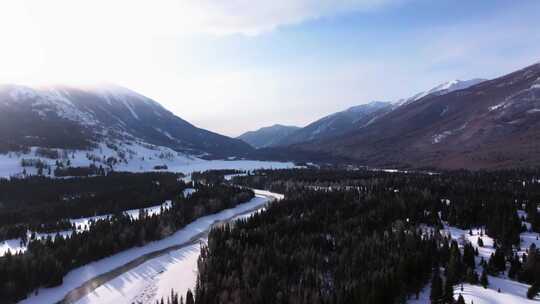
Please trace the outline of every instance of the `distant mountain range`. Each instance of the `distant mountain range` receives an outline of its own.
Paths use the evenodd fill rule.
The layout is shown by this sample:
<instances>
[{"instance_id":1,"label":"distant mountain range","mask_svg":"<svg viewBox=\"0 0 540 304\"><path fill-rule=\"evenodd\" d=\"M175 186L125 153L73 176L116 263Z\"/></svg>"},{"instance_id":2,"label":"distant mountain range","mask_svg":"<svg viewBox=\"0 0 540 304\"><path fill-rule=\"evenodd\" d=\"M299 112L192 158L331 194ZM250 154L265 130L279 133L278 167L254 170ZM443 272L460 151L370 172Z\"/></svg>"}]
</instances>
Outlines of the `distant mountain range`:
<instances>
[{"instance_id":1,"label":"distant mountain range","mask_svg":"<svg viewBox=\"0 0 540 304\"><path fill-rule=\"evenodd\" d=\"M536 64L499 78L481 82L455 90L426 95L401 104L372 123L336 137L321 139L295 144L288 147L291 151L322 152L338 157L344 157L358 163L375 166L426 167L453 169L465 168L469 169L527 167L540 165L540 64Z\"/></svg>"},{"instance_id":2,"label":"distant mountain range","mask_svg":"<svg viewBox=\"0 0 540 304\"><path fill-rule=\"evenodd\" d=\"M473 79L468 81L454 80L446 82L426 91L420 92L409 98L402 99L394 102L376 101L352 107L343 111L331 114L315 121L302 128L288 127L284 127L277 125L245 133L238 138L243 140L249 143L256 148L275 147L286 147L296 144L327 139L331 139L355 130L359 130L373 123L388 113L403 105L412 103L427 96L443 95L458 90L477 84L486 80L482 79Z\"/></svg>"},{"instance_id":3,"label":"distant mountain range","mask_svg":"<svg viewBox=\"0 0 540 304\"><path fill-rule=\"evenodd\" d=\"M281 160L345 161L363 165L386 167L468 169L526 167L540 165L540 63L492 80L475 79L464 81L454 80L407 98L390 102L376 101L356 106L324 117L302 128L278 125L246 133L235 139L198 128L167 110L155 101L123 87L108 85L85 87L62 86L32 87L16 85L0 85L0 156L12 151L27 151L17 157L30 157L39 154L35 147L92 151L86 155L87 161L108 164L111 155L119 162L127 164L137 159L140 163L151 157L156 164L176 153L179 158L195 156L205 158L247 158Z\"/></svg>"},{"instance_id":4,"label":"distant mountain range","mask_svg":"<svg viewBox=\"0 0 540 304\"><path fill-rule=\"evenodd\" d=\"M256 148L262 148L276 145L283 139L301 128L294 126L286 126L277 124L272 126L268 127L261 128L255 131L247 132L236 138L244 141L252 146Z\"/></svg>"},{"instance_id":5,"label":"distant mountain range","mask_svg":"<svg viewBox=\"0 0 540 304\"><path fill-rule=\"evenodd\" d=\"M156 102L131 90L113 85L103 85L88 87L56 86L40 87L32 87L16 85L2 85L0 89L0 151L13 151L35 146L68 149L89 149L100 144L115 145L129 144L136 142L166 147L181 152L202 157L219 158L243 155L250 152L254 149L242 141L224 136L199 128L176 116Z\"/></svg>"},{"instance_id":6,"label":"distant mountain range","mask_svg":"<svg viewBox=\"0 0 540 304\"><path fill-rule=\"evenodd\" d=\"M370 103L352 107L346 110L329 115L318 120L300 129L286 137L276 142L271 146L287 146L298 143L335 137L353 129L357 126L361 126L370 123L370 121L391 108L391 103L387 102L375 101Z\"/></svg>"}]
</instances>

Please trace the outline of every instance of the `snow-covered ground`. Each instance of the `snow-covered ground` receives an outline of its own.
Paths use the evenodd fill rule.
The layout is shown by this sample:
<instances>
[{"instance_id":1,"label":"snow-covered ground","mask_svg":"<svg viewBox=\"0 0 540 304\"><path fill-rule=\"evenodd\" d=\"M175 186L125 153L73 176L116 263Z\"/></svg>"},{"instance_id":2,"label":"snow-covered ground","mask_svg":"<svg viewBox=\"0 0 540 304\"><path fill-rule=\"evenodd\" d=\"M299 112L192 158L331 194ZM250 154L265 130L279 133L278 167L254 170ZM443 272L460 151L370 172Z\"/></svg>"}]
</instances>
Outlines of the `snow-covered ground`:
<instances>
[{"instance_id":1,"label":"snow-covered ground","mask_svg":"<svg viewBox=\"0 0 540 304\"><path fill-rule=\"evenodd\" d=\"M489 286L486 289L481 286L464 283L462 292L460 285L454 287L454 293L456 300L460 293L464 298L466 303L485 304L499 304L538 303L539 297L534 300L526 299L526 293L530 285L518 282L510 279L505 275L495 277L488 275ZM476 258L477 269L477 273L481 275L482 269L479 265L480 258L484 258L487 262L491 254L495 252L493 239L485 235L481 236L481 229L472 229L472 235L470 235L468 230L458 229L460 228L445 225L444 232L449 235L461 245L465 242L470 242L479 252L479 257ZM537 239L540 234L533 232L526 232L520 234L521 242L518 252L520 255L534 243L538 247L540 243ZM429 284L421 292L418 300L414 299L408 301L409 304L425 304L430 303L429 298L431 289ZM477 244L480 237L483 239L484 246L480 248ZM527 216L523 211L518 211L519 216ZM527 225L530 223L523 222Z\"/></svg>"},{"instance_id":2,"label":"snow-covered ground","mask_svg":"<svg viewBox=\"0 0 540 304\"><path fill-rule=\"evenodd\" d=\"M201 243L206 244L208 239L204 237L197 243L180 249L172 251L166 254L150 260L102 285L86 296L75 303L80 304L108 304L131 303L151 304L155 303L162 298L167 298L173 289L184 298L188 289L194 290L197 277L197 263L201 247ZM247 218L257 211L253 211L248 213L238 216L233 219Z\"/></svg>"},{"instance_id":3,"label":"snow-covered ground","mask_svg":"<svg viewBox=\"0 0 540 304\"><path fill-rule=\"evenodd\" d=\"M75 303L82 304L98 303L102 304L139 303L155 303L157 299L165 298L170 294L172 289L179 292L184 296L188 289L194 289L197 276L197 262L200 252L200 244L197 243L168 253L150 260L135 268L119 276L96 289Z\"/></svg>"},{"instance_id":4,"label":"snow-covered ground","mask_svg":"<svg viewBox=\"0 0 540 304\"><path fill-rule=\"evenodd\" d=\"M187 188L183 190L183 196L187 198L188 197L190 196L197 191L197 189L191 188Z\"/></svg>"},{"instance_id":5,"label":"snow-covered ground","mask_svg":"<svg viewBox=\"0 0 540 304\"><path fill-rule=\"evenodd\" d=\"M245 176L248 174L244 173L239 173L237 174L229 174L224 176L224 179L228 181L231 181L234 177L241 176Z\"/></svg>"},{"instance_id":6,"label":"snow-covered ground","mask_svg":"<svg viewBox=\"0 0 540 304\"><path fill-rule=\"evenodd\" d=\"M124 155L124 160L114 165L114 171L141 172L156 171L154 167L166 165L167 169L161 171L179 172L189 174L195 171L204 171L214 169L234 169L243 170L292 168L294 164L290 162L279 162L244 160L204 160L191 155L180 153L166 147L155 146L139 142L119 143L116 151L101 143L98 148L90 151L82 150L56 150L65 157L58 159L66 165L68 159L72 167L84 167L92 164L106 168L106 159L110 157L120 158L119 154ZM56 160L43 157L37 154L37 148L35 147L27 154L12 152L5 154L0 154L0 177L8 178L12 176L20 176L25 169L27 174L36 174L37 170L32 167L22 168L21 159L39 160L50 166L54 171ZM44 174L48 174L48 170L44 170Z\"/></svg>"},{"instance_id":7,"label":"snow-covered ground","mask_svg":"<svg viewBox=\"0 0 540 304\"><path fill-rule=\"evenodd\" d=\"M187 243L193 238L207 230L216 222L231 219L238 215L260 207L266 204L271 198L280 199L282 196L272 194L266 191L255 191L256 197L249 201L234 208L224 210L218 213L202 217L196 220L167 238L150 243L144 246L130 249L70 271L64 278L64 284L51 288L41 288L37 294L32 294L20 303L55 303L63 299L67 293L91 279L120 267L133 260L146 254L181 244ZM169 253L152 260L137 272L138 267L127 272L127 276L120 276L95 290L88 296L82 299L83 303L129 303L142 293L141 286L148 286L143 282L145 278L156 277L154 275L168 273L156 279L157 289L149 286L149 294L155 296L170 292L167 284L178 284L178 289L192 287L194 275L185 264L180 264L181 260L185 263L195 258L192 254L199 248L192 245ZM122 295L121 299L115 297L119 294ZM163 271L169 269L173 272ZM179 273L182 277L176 277ZM141 279L136 282L135 278Z\"/></svg>"},{"instance_id":8,"label":"snow-covered ground","mask_svg":"<svg viewBox=\"0 0 540 304\"><path fill-rule=\"evenodd\" d=\"M15 253L19 251L26 252L26 246L21 245L21 239L12 239L4 241L0 241L0 256L3 256L9 249L11 253ZM76 226L76 230L80 232L88 229L90 222L108 218L112 215L109 214L105 215L81 218L75 219L70 219L71 224ZM166 201L165 203L145 208L141 208L149 215L160 214L162 208L167 209L171 207L172 201ZM58 234L64 237L71 236L72 230L67 230L51 233L35 233L36 239L47 239L49 236L54 239ZM132 209L124 212L125 214L130 216L134 219L139 219L140 209ZM27 232L28 240L33 232L29 231Z\"/></svg>"},{"instance_id":9,"label":"snow-covered ground","mask_svg":"<svg viewBox=\"0 0 540 304\"><path fill-rule=\"evenodd\" d=\"M76 226L78 231L86 230L91 221L96 221L102 219L107 219L112 215L102 215L100 216L89 217L76 219L71 219L70 222ZM162 209L167 209L171 207L172 203L171 201L166 201L165 203L141 209L150 216L160 214ZM124 212L124 214L128 215L134 219L138 219L140 214L140 209L132 209Z\"/></svg>"},{"instance_id":10,"label":"snow-covered ground","mask_svg":"<svg viewBox=\"0 0 540 304\"><path fill-rule=\"evenodd\" d=\"M466 302L469 303L472 301L477 304L489 303L493 304L538 303L537 301L530 300L526 298L526 293L530 285L518 282L510 279L504 275L499 276L501 277L488 276L489 285L486 289L479 285L463 284L463 292L459 287L455 286L455 296L462 294ZM472 229L473 235L469 235L469 232L455 227L445 227L454 240L468 240L473 246L479 250L479 257L483 257L487 262L491 254L496 251L493 247L493 239L486 235L480 236L480 229ZM535 243L539 247L540 241L535 240L538 233L528 232L521 234L522 242L518 251L521 255L527 247L528 249L531 243ZM477 241L481 236L484 243L483 247L477 246ZM477 265L477 273L481 273L481 267ZM476 260L478 265L479 259ZM501 292L498 292L499 288Z\"/></svg>"},{"instance_id":11,"label":"snow-covered ground","mask_svg":"<svg viewBox=\"0 0 540 304\"><path fill-rule=\"evenodd\" d=\"M195 171L203 171L215 169L233 169L250 171L258 169L281 169L295 167L292 162L273 162L246 160L206 160L176 152L168 148L134 142L134 143L120 145L119 151L126 155L126 162L121 162L113 167L117 171L142 172L155 171L153 167L166 165L168 169L163 171L179 172L189 175ZM26 159L39 160L48 165L54 170L56 160L48 159L38 155L36 146L26 154L15 152L0 155L0 178L8 178L14 176L21 176L24 170L28 174L37 174L37 170L32 167L22 167L21 160ZM94 164L99 167L104 159L118 156L118 152L102 144L97 148L91 151L77 150L58 150L60 154L67 157L58 159L65 164L68 159L72 167L88 166ZM12 252L26 249L20 243L19 238L0 242L0 256L4 255L8 249ZM78 226L85 227L89 220L103 218L108 216L100 216L96 217L71 220ZM38 238L54 237L56 233L49 234L37 234ZM139 209L126 212L137 218ZM190 195L194 191L186 189L183 195ZM66 235L72 231L61 231L60 234ZM149 212L159 211L159 204L156 210L149 210ZM48 170L44 170L44 174L48 174ZM190 181L188 176L185 181Z\"/></svg>"}]
</instances>

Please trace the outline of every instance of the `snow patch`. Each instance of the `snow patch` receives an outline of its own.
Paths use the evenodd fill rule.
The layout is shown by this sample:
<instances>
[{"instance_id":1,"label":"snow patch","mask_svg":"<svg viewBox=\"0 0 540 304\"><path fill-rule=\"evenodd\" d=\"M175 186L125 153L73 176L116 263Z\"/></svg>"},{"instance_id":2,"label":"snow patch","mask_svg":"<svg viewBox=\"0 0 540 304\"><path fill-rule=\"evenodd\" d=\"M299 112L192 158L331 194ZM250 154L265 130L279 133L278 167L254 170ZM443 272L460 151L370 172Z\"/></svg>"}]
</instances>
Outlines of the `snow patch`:
<instances>
[{"instance_id":1,"label":"snow patch","mask_svg":"<svg viewBox=\"0 0 540 304\"><path fill-rule=\"evenodd\" d=\"M500 103L496 105L492 106L488 108L490 110L488 111L493 111L503 107L505 106L505 102L501 103Z\"/></svg>"},{"instance_id":2,"label":"snow patch","mask_svg":"<svg viewBox=\"0 0 540 304\"><path fill-rule=\"evenodd\" d=\"M122 98L121 100L125 106L129 110L131 114L135 119L140 120L139 116L137 114L132 107L132 105L126 99Z\"/></svg>"}]
</instances>

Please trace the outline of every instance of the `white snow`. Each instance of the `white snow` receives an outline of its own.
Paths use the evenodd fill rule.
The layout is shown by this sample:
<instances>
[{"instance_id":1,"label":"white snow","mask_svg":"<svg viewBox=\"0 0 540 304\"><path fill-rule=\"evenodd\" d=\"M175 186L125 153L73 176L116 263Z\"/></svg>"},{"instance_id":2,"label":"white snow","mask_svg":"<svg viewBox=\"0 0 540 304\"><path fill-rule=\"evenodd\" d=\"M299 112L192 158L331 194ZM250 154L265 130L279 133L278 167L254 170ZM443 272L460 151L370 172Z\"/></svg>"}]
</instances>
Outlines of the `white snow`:
<instances>
[{"instance_id":1,"label":"white snow","mask_svg":"<svg viewBox=\"0 0 540 304\"><path fill-rule=\"evenodd\" d=\"M87 230L90 222L108 218L112 215L108 214L108 215L95 216L76 219L70 219L70 222L76 226L78 231ZM162 209L167 209L171 207L172 203L171 201L166 201L165 203L141 209L150 216L160 214ZM125 211L124 210L124 214L128 215L134 219L138 219L140 214L140 209L133 209Z\"/></svg>"},{"instance_id":2,"label":"white snow","mask_svg":"<svg viewBox=\"0 0 540 304\"><path fill-rule=\"evenodd\" d=\"M433 143L435 144L439 143L445 139L447 137L453 134L452 133L451 131L444 131L443 133L437 134L433 136Z\"/></svg>"},{"instance_id":3,"label":"white snow","mask_svg":"<svg viewBox=\"0 0 540 304\"><path fill-rule=\"evenodd\" d=\"M125 154L125 159L114 166L114 171L142 172L155 171L154 167L164 165L169 168L164 171L177 172L181 172L185 174L189 174L195 171L204 171L214 169L233 169L244 170L267 169L281 169L294 167L294 164L290 162L275 162L244 160L205 160L190 155L177 152L169 148L161 146L156 146L143 142L133 141L135 142L115 143L118 148L118 151L112 149L104 144L100 144L96 149L90 150L66 150L72 167L95 165L106 167L104 163L106 158L113 157L120 159L119 152ZM7 154L0 154L0 177L8 178L12 176L16 176L21 175L24 169L21 165L21 159L39 159L54 168L55 160L47 159L36 155L37 147L32 147L29 154L23 154L11 152ZM27 174L36 174L36 170L30 167L26 167ZM97 161L88 159L87 154L89 154L97 157ZM56 149L62 152L62 149Z\"/></svg>"},{"instance_id":4,"label":"white snow","mask_svg":"<svg viewBox=\"0 0 540 304\"><path fill-rule=\"evenodd\" d=\"M19 239L9 239L11 240L0 241L0 256L3 256L8 250L12 253L15 253L19 251L23 251L23 253L26 249L26 247L21 245L21 240Z\"/></svg>"},{"instance_id":5,"label":"white snow","mask_svg":"<svg viewBox=\"0 0 540 304\"><path fill-rule=\"evenodd\" d=\"M98 123L91 113L82 111L73 104L69 98L69 94L53 87L39 87L33 88L17 85L9 86L9 94L13 101L17 102L24 99L29 99L32 103L33 111L39 113L39 115L46 115L41 109L42 105L48 110L52 110L59 116L70 120L79 122L85 125L94 125Z\"/></svg>"},{"instance_id":6,"label":"white snow","mask_svg":"<svg viewBox=\"0 0 540 304\"><path fill-rule=\"evenodd\" d=\"M429 90L418 93L409 98L401 99L394 103L398 106L407 105L419 100L429 95L442 95L456 91L463 90L480 83L487 80L483 79L472 79L463 81L455 79L457 80L451 80L436 86Z\"/></svg>"},{"instance_id":7,"label":"white snow","mask_svg":"<svg viewBox=\"0 0 540 304\"><path fill-rule=\"evenodd\" d=\"M461 293L466 303L471 303L472 300L476 304L517 304L538 303L538 300L530 300L525 297L529 285L506 279L489 276L489 285L487 289L485 289L481 286L468 284L463 284L463 292L457 285L454 289L454 295L456 299ZM496 290L499 288L501 289L501 294Z\"/></svg>"},{"instance_id":8,"label":"white snow","mask_svg":"<svg viewBox=\"0 0 540 304\"><path fill-rule=\"evenodd\" d=\"M218 213L202 217L196 220L167 238L158 241L152 242L142 247L133 248L103 259L86 265L70 271L64 278L64 283L59 286L51 288L41 288L36 296L33 292L27 299L19 303L54 303L61 300L68 292L80 286L85 282L101 274L108 272L121 266L145 254L170 247L176 245L185 243L198 234L207 230L215 222L233 218L237 215L264 205L269 201L268 192L255 190L257 196L247 203L241 204L233 208L224 210ZM108 292L112 292L114 288L125 297L122 301L117 300L113 303L129 303L130 297L135 297L135 294L126 294L120 287L124 286L132 292L136 291L140 292L139 285L129 287L129 282L134 282L135 275L142 279L144 274L151 275L150 271L142 273L131 273L130 277L125 277L126 281L118 281L112 285L105 284L107 291L102 298L100 295L101 287L95 290L88 299L98 303L109 303L105 297ZM187 281L193 278L193 274L187 273L186 279L169 276L175 281ZM272 194L272 197L278 198L282 196ZM178 253L177 258L183 253Z\"/></svg>"},{"instance_id":9,"label":"white snow","mask_svg":"<svg viewBox=\"0 0 540 304\"><path fill-rule=\"evenodd\" d=\"M496 105L489 107L489 111L493 111L505 106L506 103L504 102L502 103L500 103Z\"/></svg>"},{"instance_id":10,"label":"white snow","mask_svg":"<svg viewBox=\"0 0 540 304\"><path fill-rule=\"evenodd\" d=\"M21 244L21 239L9 239L11 240L0 241L0 257L6 254L8 250L13 253L26 251L27 247ZM80 232L88 229L91 221L95 221L110 218L111 214L97 216L80 218L76 219L70 219L71 224L74 224L78 232ZM141 209L150 215L160 214L162 209L167 209L171 207L172 201L166 201L165 203ZM58 234L64 237L70 236L73 230L66 230L50 233L35 233L36 239L45 239L50 236L53 240ZM125 214L130 216L134 219L139 219L140 209L132 209L123 212ZM32 232L28 230L27 235L29 240Z\"/></svg>"},{"instance_id":11,"label":"white snow","mask_svg":"<svg viewBox=\"0 0 540 304\"><path fill-rule=\"evenodd\" d=\"M130 111L131 115L136 119L139 120L139 116L137 114L134 110L132 106L126 99L123 98L121 99L126 108Z\"/></svg>"},{"instance_id":12,"label":"white snow","mask_svg":"<svg viewBox=\"0 0 540 304\"><path fill-rule=\"evenodd\" d=\"M197 191L197 189L191 188L185 188L183 192L183 196L186 197L186 198L190 196Z\"/></svg>"},{"instance_id":13,"label":"white snow","mask_svg":"<svg viewBox=\"0 0 540 304\"><path fill-rule=\"evenodd\" d=\"M197 275L197 262L200 252L200 244L193 244L178 250L172 251L156 258L152 259L106 283L95 290L75 303L81 304L100 303L105 304L109 303L113 304L126 303L149 303L153 304L156 300L167 297L173 289L184 297L188 289L194 289Z\"/></svg>"},{"instance_id":14,"label":"white snow","mask_svg":"<svg viewBox=\"0 0 540 304\"><path fill-rule=\"evenodd\" d=\"M225 180L229 181L233 179L234 177L247 176L247 174L245 173L239 173L237 174L233 174L225 175L224 178Z\"/></svg>"},{"instance_id":15,"label":"white snow","mask_svg":"<svg viewBox=\"0 0 540 304\"><path fill-rule=\"evenodd\" d=\"M497 304L538 303L539 296L536 300L530 300L526 298L526 293L530 285L518 282L510 279L505 275L501 275L500 277L488 276L489 285L486 289L481 286L464 283L462 292L459 284L454 287L454 295L456 300L460 293L464 298L466 303L485 304ZM487 262L491 254L496 251L493 247L493 239L484 234L482 238L484 246L479 248L477 244L481 229L472 229L473 235L469 235L469 231L460 229L456 227L445 225L443 231L449 235L461 246L466 242L470 242L479 252L479 257L475 259L478 266L480 257L483 257ZM539 234L531 232L521 233L521 244L517 251L520 256L533 242L540 247L540 242L536 239ZM408 301L409 304L429 304L430 284L422 291L418 300L414 299ZM482 271L479 265L476 270L479 275ZM519 211L519 216L526 215L523 211ZM501 290L500 294L497 289Z\"/></svg>"},{"instance_id":16,"label":"white snow","mask_svg":"<svg viewBox=\"0 0 540 304\"><path fill-rule=\"evenodd\" d=\"M442 133L439 133L432 136L432 144L436 144L440 143L446 138L464 130L467 127L468 123L469 122L466 122L458 128L450 130L443 131Z\"/></svg>"},{"instance_id":17,"label":"white snow","mask_svg":"<svg viewBox=\"0 0 540 304\"><path fill-rule=\"evenodd\" d=\"M463 296L466 303L483 304L519 304L538 303L538 300L529 300L524 296L526 293L529 286L518 282L500 278L495 278L490 276L489 279L490 286L486 289L479 285L463 284L463 291L461 291L461 285L454 286L454 296L456 300L460 294ZM407 301L408 304L427 304L431 303L429 298L432 285L428 284L419 295L419 299L415 299L413 295L410 300ZM501 294L496 290L501 287Z\"/></svg>"},{"instance_id":18,"label":"white snow","mask_svg":"<svg viewBox=\"0 0 540 304\"><path fill-rule=\"evenodd\" d=\"M159 300L168 296L173 288L180 296L185 296L188 289L194 290L197 274L197 262L200 251L200 244L208 242L206 238L201 238L197 244L190 245L181 249L172 251L166 254L150 260L104 284L75 303L79 304L102 303L106 304L129 303L145 303L152 304ZM257 193L272 196L276 198L283 199L282 195L277 194L264 191L257 191ZM245 218L258 211L253 211L246 214L239 215L234 217L233 221L238 219Z\"/></svg>"},{"instance_id":19,"label":"white snow","mask_svg":"<svg viewBox=\"0 0 540 304\"><path fill-rule=\"evenodd\" d=\"M166 131L163 130L159 128L153 128L164 135L171 140L176 140L171 134Z\"/></svg>"}]
</instances>

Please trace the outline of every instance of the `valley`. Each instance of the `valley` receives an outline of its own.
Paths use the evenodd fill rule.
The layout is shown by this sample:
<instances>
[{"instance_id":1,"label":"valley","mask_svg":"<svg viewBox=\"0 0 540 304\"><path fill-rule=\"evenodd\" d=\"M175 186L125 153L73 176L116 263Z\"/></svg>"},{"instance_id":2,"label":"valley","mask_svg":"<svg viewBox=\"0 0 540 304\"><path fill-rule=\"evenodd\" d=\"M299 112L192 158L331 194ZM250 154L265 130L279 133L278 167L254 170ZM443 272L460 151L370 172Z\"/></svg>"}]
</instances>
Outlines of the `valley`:
<instances>
[{"instance_id":1,"label":"valley","mask_svg":"<svg viewBox=\"0 0 540 304\"><path fill-rule=\"evenodd\" d=\"M135 249L129 250L77 269L67 274L62 285L58 287L40 290L36 295L27 299L22 303L30 303L57 302L61 300L65 303L114 303L119 301L128 302L136 302L135 299L146 297L145 303L152 303L161 297L169 295L170 289L162 287L159 294L138 294L144 285L154 282L156 276L166 275L169 267L184 269L193 269L193 264L185 266L186 262L196 262L198 253L198 243L202 241L209 228L217 223L230 221L245 214L249 214L265 205L270 198L275 199L273 194L263 191L257 192L257 197L251 201L213 215L201 218L191 223L171 236L156 242ZM173 276L167 284L175 286L174 282L185 282L186 286L193 289L195 281L192 273L182 271L178 274L183 277ZM156 273L151 274L152 270L158 263L162 269ZM168 262L164 265L160 264L163 259ZM178 259L169 260L171 255Z\"/></svg>"},{"instance_id":2,"label":"valley","mask_svg":"<svg viewBox=\"0 0 540 304\"><path fill-rule=\"evenodd\" d=\"M540 304L540 13L540 0L472 0L275 0L271 1L169 0L163 1L1 0L0 9L0 304Z\"/></svg>"}]
</instances>

